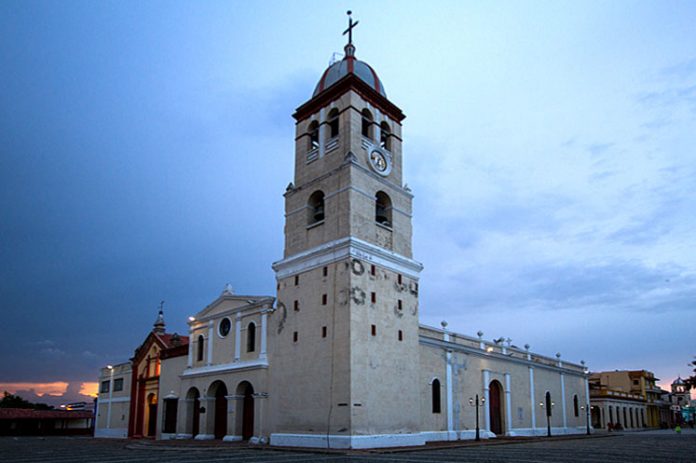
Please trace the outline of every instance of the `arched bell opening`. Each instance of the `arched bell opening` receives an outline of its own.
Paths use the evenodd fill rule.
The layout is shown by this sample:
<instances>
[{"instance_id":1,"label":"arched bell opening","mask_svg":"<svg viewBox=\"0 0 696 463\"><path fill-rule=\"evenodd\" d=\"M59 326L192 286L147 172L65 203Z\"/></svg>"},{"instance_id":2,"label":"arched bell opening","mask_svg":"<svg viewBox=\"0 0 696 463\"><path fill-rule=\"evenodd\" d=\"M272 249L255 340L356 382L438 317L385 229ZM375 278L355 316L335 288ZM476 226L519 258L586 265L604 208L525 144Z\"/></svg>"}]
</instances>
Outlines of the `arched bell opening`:
<instances>
[{"instance_id":1,"label":"arched bell opening","mask_svg":"<svg viewBox=\"0 0 696 463\"><path fill-rule=\"evenodd\" d=\"M377 191L375 198L375 221L378 223L387 227L392 227L392 203L390 197L386 193L382 191Z\"/></svg>"},{"instance_id":2,"label":"arched bell opening","mask_svg":"<svg viewBox=\"0 0 696 463\"><path fill-rule=\"evenodd\" d=\"M307 207L308 205L308 225L310 225L324 221L325 216L324 193L320 190L313 192L309 197Z\"/></svg>"}]
</instances>

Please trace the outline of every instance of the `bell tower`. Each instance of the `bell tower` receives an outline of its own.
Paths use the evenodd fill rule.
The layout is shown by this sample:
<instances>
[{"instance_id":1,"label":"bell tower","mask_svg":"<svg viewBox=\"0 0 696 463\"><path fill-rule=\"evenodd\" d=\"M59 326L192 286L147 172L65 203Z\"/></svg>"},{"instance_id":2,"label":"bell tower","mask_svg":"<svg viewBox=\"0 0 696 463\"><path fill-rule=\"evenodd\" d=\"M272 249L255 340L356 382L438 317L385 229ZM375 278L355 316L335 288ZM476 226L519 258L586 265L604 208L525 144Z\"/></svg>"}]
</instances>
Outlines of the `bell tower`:
<instances>
[{"instance_id":1,"label":"bell tower","mask_svg":"<svg viewBox=\"0 0 696 463\"><path fill-rule=\"evenodd\" d=\"M411 445L423 443L418 431L420 423L420 401L417 387L418 353L418 281L422 265L412 259L412 194L402 183L402 111L387 98L383 84L372 67L356 58L351 32L358 23L349 18L344 58L325 69L310 99L292 114L296 121L294 178L285 191L285 246L283 259L273 264L278 286L278 309L268 342L273 343L271 365L272 387L269 404L273 431L271 444L342 448Z\"/></svg>"}]
</instances>

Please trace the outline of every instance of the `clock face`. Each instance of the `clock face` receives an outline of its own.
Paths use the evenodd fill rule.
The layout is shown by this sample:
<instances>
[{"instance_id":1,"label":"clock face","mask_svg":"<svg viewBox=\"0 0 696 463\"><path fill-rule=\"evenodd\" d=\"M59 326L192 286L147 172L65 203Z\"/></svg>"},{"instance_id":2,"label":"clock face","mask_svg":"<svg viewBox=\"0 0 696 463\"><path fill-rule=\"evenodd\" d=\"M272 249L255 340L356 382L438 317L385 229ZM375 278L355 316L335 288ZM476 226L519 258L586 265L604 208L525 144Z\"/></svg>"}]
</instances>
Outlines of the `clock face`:
<instances>
[{"instance_id":1,"label":"clock face","mask_svg":"<svg viewBox=\"0 0 696 463\"><path fill-rule=\"evenodd\" d=\"M374 170L381 175L385 176L388 175L391 169L391 164L390 159L383 153L379 150L373 150L369 156L370 163Z\"/></svg>"}]
</instances>

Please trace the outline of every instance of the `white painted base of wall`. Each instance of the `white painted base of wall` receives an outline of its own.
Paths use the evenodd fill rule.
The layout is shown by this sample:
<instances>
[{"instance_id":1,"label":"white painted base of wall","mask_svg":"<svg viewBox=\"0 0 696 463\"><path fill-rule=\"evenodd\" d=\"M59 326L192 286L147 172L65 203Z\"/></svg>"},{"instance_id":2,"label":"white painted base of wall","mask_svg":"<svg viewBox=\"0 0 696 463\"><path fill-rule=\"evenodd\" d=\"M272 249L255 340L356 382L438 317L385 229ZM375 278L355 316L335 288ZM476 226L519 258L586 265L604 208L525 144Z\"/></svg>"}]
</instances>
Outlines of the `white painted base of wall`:
<instances>
[{"instance_id":1,"label":"white painted base of wall","mask_svg":"<svg viewBox=\"0 0 696 463\"><path fill-rule=\"evenodd\" d=\"M425 433L401 434L357 435L340 436L336 435L302 434L282 434L279 433L270 435L270 445L275 446L321 448L352 449L362 449L392 447L413 446L425 445Z\"/></svg>"},{"instance_id":2,"label":"white painted base of wall","mask_svg":"<svg viewBox=\"0 0 696 463\"><path fill-rule=\"evenodd\" d=\"M101 438L127 438L127 428L96 428L95 431L94 437Z\"/></svg>"},{"instance_id":3,"label":"white painted base of wall","mask_svg":"<svg viewBox=\"0 0 696 463\"><path fill-rule=\"evenodd\" d=\"M228 442L235 442L242 441L242 436L232 435L227 435L223 437L223 441Z\"/></svg>"},{"instance_id":4,"label":"white painted base of wall","mask_svg":"<svg viewBox=\"0 0 696 463\"><path fill-rule=\"evenodd\" d=\"M194 440L212 440L216 437L212 434L199 434L195 436Z\"/></svg>"},{"instance_id":5,"label":"white painted base of wall","mask_svg":"<svg viewBox=\"0 0 696 463\"><path fill-rule=\"evenodd\" d=\"M192 434L184 433L180 433L176 435L176 439L192 439L193 437L193 435Z\"/></svg>"},{"instance_id":6,"label":"white painted base of wall","mask_svg":"<svg viewBox=\"0 0 696 463\"><path fill-rule=\"evenodd\" d=\"M547 428L514 428L505 434L510 437L521 436L547 436ZM565 435L584 434L587 432L585 427L570 428L556 427L551 427L551 436Z\"/></svg>"},{"instance_id":7,"label":"white painted base of wall","mask_svg":"<svg viewBox=\"0 0 696 463\"><path fill-rule=\"evenodd\" d=\"M475 428L474 430L465 430L459 431L459 440L475 440L476 434ZM498 437L497 435L489 431L484 429L480 429L479 432L480 439L492 439Z\"/></svg>"},{"instance_id":8,"label":"white painted base of wall","mask_svg":"<svg viewBox=\"0 0 696 463\"><path fill-rule=\"evenodd\" d=\"M249 443L255 445L264 445L268 442L267 441L266 437L262 436L254 436L249 439Z\"/></svg>"},{"instance_id":9,"label":"white painted base of wall","mask_svg":"<svg viewBox=\"0 0 696 463\"><path fill-rule=\"evenodd\" d=\"M427 442L449 441L466 440L474 440L476 436L476 430L462 430L460 431L453 431L425 432L421 433ZM496 434L480 428L479 435L481 439L488 439L497 437Z\"/></svg>"},{"instance_id":10,"label":"white painted base of wall","mask_svg":"<svg viewBox=\"0 0 696 463\"><path fill-rule=\"evenodd\" d=\"M174 440L178 438L177 434L173 433L161 433L159 439L162 440Z\"/></svg>"}]
</instances>

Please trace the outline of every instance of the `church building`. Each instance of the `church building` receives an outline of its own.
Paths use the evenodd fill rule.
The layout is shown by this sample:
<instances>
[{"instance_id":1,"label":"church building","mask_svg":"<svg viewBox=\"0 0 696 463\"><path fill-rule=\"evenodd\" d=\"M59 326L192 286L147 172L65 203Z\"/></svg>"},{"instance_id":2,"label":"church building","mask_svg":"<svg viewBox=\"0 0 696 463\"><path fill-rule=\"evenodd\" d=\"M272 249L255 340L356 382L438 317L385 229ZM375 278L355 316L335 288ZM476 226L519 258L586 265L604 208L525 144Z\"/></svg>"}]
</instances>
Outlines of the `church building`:
<instances>
[{"instance_id":1,"label":"church building","mask_svg":"<svg viewBox=\"0 0 696 463\"><path fill-rule=\"evenodd\" d=\"M228 286L217 299L189 319L188 343L173 356L164 351L158 358L156 405L148 410L157 415L156 423L137 429L161 439L217 439L285 446L347 449L422 445L434 441L589 432L589 398L586 366L532 353L527 346L518 349L509 339L485 340L482 333L472 336L451 332L444 321L439 328L419 324L419 277L423 267L412 254L412 193L402 180L403 111L387 97L384 84L370 65L357 59L351 33L355 23L350 19L344 58L330 65L320 77L311 98L296 109L294 178L285 191L285 244L283 257L273 264L277 285L277 296L238 295ZM143 385L130 386L139 395ZM138 406L130 406L130 413L140 413ZM141 367L131 366L134 378Z\"/></svg>"}]
</instances>

